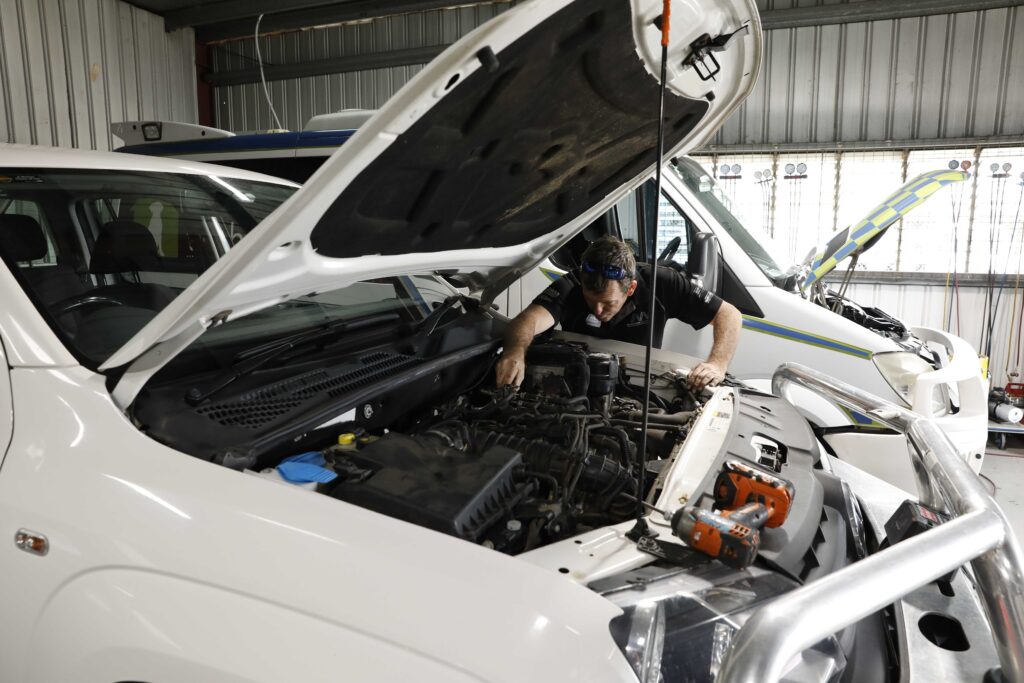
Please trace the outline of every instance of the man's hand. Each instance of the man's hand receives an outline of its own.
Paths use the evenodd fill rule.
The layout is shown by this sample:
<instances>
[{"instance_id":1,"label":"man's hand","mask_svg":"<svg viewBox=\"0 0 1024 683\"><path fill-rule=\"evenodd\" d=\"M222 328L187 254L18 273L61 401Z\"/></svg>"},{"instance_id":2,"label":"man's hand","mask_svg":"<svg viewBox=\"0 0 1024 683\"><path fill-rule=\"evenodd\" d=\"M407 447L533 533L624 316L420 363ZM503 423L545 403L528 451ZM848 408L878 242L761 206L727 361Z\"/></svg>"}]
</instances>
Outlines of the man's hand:
<instances>
[{"instance_id":1,"label":"man's hand","mask_svg":"<svg viewBox=\"0 0 1024 683\"><path fill-rule=\"evenodd\" d=\"M706 361L699 364L691 370L687 379L687 384L691 390L698 392L709 386L717 386L724 378L726 370L711 362Z\"/></svg>"},{"instance_id":2,"label":"man's hand","mask_svg":"<svg viewBox=\"0 0 1024 683\"><path fill-rule=\"evenodd\" d=\"M509 322L504 335L504 352L495 367L496 375L496 386L514 385L519 386L525 378L525 354L536 335L553 327L556 321L547 309L537 304L532 304Z\"/></svg>"},{"instance_id":3,"label":"man's hand","mask_svg":"<svg viewBox=\"0 0 1024 683\"><path fill-rule=\"evenodd\" d=\"M525 378L525 357L521 354L511 353L506 351L498 361L496 365L496 386L501 387L507 385L512 385L519 386Z\"/></svg>"}]
</instances>

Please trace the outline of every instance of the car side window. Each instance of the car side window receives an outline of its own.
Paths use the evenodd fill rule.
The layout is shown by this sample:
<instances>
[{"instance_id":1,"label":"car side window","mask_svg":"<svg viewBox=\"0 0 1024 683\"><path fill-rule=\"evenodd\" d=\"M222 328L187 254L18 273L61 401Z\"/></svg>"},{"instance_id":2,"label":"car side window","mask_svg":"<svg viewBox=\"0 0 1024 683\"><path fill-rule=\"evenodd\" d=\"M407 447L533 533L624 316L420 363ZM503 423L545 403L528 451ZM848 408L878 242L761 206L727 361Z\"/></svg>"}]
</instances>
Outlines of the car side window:
<instances>
[{"instance_id":1,"label":"car side window","mask_svg":"<svg viewBox=\"0 0 1024 683\"><path fill-rule=\"evenodd\" d=\"M639 227L641 220L650 220L656 208L652 200L654 193L654 181L649 181L636 192L628 195L617 203L616 208L621 238L633 247L634 253L639 257L641 253L639 246L641 237ZM674 261L685 266L689 251L690 235L692 228L689 221L663 192L657 211L657 239L659 254L676 237L680 237L680 244L673 257Z\"/></svg>"},{"instance_id":2,"label":"car side window","mask_svg":"<svg viewBox=\"0 0 1024 683\"><path fill-rule=\"evenodd\" d=\"M37 202L23 199L12 199L8 200L0 199L0 215L19 216L28 216L38 223L46 240L46 254L30 261L24 261L23 264L32 267L52 265L57 265L57 251L49 224L43 211Z\"/></svg>"},{"instance_id":3,"label":"car side window","mask_svg":"<svg viewBox=\"0 0 1024 683\"><path fill-rule=\"evenodd\" d=\"M658 226L657 231L659 252L665 249L674 238L680 238L680 243L671 260L684 266L686 265L689 248L690 225L688 219L679 211L675 205L663 192L658 207Z\"/></svg>"}]
</instances>

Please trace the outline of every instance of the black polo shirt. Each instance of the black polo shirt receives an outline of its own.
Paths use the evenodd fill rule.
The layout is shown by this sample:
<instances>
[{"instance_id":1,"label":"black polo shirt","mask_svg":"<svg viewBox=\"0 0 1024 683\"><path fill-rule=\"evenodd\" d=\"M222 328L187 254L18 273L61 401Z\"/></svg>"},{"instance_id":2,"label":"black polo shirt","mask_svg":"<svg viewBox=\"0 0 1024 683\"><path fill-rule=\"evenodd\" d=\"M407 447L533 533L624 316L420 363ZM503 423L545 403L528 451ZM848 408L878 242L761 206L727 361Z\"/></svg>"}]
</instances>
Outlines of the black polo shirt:
<instances>
[{"instance_id":1,"label":"black polo shirt","mask_svg":"<svg viewBox=\"0 0 1024 683\"><path fill-rule=\"evenodd\" d=\"M578 271L572 271L554 282L532 302L546 309L565 331L645 345L648 338L648 314L650 307L650 265L643 264L638 267L637 288L617 315L607 323L602 323L591 312L583 296ZM723 302L717 295L693 284L676 270L659 266L657 270L654 345L660 347L667 318L676 318L699 329L711 322Z\"/></svg>"}]
</instances>

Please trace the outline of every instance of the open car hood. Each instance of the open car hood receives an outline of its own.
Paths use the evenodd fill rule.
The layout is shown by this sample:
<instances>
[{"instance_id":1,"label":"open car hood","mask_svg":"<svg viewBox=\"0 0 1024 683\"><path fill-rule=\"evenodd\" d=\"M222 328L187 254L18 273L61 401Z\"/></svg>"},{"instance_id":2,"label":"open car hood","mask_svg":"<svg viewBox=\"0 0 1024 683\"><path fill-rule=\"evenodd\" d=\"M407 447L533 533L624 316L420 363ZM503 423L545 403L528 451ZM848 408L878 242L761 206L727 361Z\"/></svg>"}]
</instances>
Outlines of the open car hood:
<instances>
[{"instance_id":1,"label":"open car hood","mask_svg":"<svg viewBox=\"0 0 1024 683\"><path fill-rule=\"evenodd\" d=\"M844 260L864 252L875 244L888 228L946 185L965 180L969 174L958 170L939 170L923 173L905 184L876 207L860 222L837 231L826 241L825 246L812 251L803 264L810 271L800 287L805 289L832 271Z\"/></svg>"},{"instance_id":2,"label":"open car hood","mask_svg":"<svg viewBox=\"0 0 1024 683\"><path fill-rule=\"evenodd\" d=\"M656 163L662 0L533 0L514 7L455 43L400 90L297 192L202 275L101 366L102 370L125 368L114 397L125 407L149 377L210 326L313 292L329 291L368 278L437 271L459 272L467 286L486 297L496 295L650 175ZM683 153L705 142L753 88L761 62L761 29L754 0L673 0L666 104L666 158Z\"/></svg>"}]
</instances>

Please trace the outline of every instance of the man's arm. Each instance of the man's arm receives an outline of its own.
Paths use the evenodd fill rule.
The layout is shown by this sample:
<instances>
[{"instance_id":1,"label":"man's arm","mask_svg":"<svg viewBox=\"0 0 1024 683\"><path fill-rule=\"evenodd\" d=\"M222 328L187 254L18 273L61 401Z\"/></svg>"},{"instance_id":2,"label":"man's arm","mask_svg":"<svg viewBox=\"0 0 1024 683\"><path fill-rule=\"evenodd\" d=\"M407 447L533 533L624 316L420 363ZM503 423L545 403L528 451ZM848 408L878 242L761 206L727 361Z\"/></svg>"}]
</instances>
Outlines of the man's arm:
<instances>
[{"instance_id":1,"label":"man's arm","mask_svg":"<svg viewBox=\"0 0 1024 683\"><path fill-rule=\"evenodd\" d=\"M521 385L525 375L525 353L536 335L549 329L555 325L554 317L545 307L535 304L531 304L512 320L508 324L505 332L503 353L496 366L496 385L500 387L508 384Z\"/></svg>"},{"instance_id":2,"label":"man's arm","mask_svg":"<svg viewBox=\"0 0 1024 683\"><path fill-rule=\"evenodd\" d=\"M689 374L688 383L692 390L701 391L704 387L718 385L724 378L725 373L737 347L739 334L742 326L742 316L737 308L724 300L712 321L713 331L713 345L707 360L694 367Z\"/></svg>"}]
</instances>

